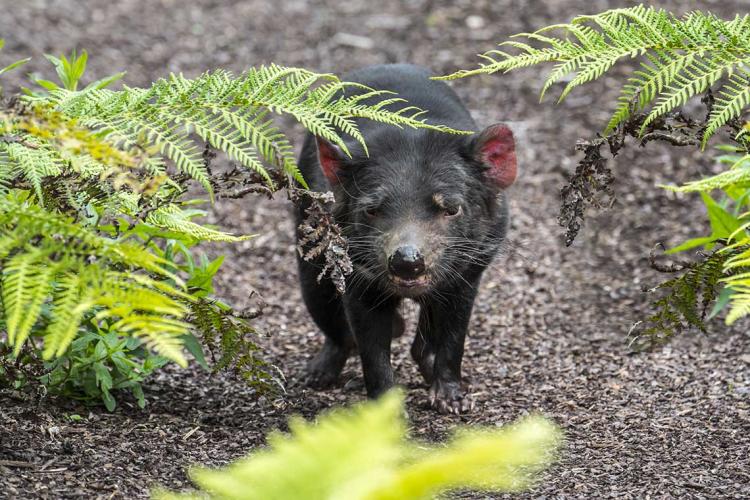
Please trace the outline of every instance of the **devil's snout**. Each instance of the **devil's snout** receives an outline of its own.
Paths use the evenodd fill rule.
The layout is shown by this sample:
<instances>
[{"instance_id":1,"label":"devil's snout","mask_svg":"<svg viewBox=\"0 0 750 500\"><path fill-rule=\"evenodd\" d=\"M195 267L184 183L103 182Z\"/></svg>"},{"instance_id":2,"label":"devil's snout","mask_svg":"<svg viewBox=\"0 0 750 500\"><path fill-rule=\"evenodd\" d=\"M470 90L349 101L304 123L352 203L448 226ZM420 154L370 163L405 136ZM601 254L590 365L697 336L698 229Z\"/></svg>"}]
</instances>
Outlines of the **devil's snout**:
<instances>
[{"instance_id":1,"label":"devil's snout","mask_svg":"<svg viewBox=\"0 0 750 500\"><path fill-rule=\"evenodd\" d=\"M406 245L397 248L389 258L388 262L389 270L393 275L403 279L409 280L418 278L424 274L425 270L425 264L423 255L416 246Z\"/></svg>"}]
</instances>

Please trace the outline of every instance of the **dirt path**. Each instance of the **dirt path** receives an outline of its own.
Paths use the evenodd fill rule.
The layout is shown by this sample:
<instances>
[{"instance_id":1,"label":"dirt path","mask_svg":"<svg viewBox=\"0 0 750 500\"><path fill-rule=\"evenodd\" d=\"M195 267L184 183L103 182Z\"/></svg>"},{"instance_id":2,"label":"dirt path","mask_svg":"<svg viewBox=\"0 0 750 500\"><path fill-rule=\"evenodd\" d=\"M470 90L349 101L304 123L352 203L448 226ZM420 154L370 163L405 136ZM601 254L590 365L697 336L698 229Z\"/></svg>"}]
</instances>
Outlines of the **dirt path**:
<instances>
[{"instance_id":1,"label":"dirt path","mask_svg":"<svg viewBox=\"0 0 750 500\"><path fill-rule=\"evenodd\" d=\"M656 147L639 157L628 151L618 162L618 210L591 219L572 249L564 248L555 219L563 173L574 164L573 143L603 125L607 102L615 102L607 81L572 95L564 106L538 105L539 72L531 71L502 77L473 79L454 84L482 124L508 119L518 131L522 175L512 190L514 254L501 258L484 279L472 322L465 367L478 401L477 411L463 418L436 415L427 408L426 392L407 353L408 338L400 339L394 358L398 380L408 388L408 408L415 436L439 440L457 423L500 425L532 411L545 413L564 427L568 439L561 459L528 496L750 497L750 337L739 327L731 331L716 322L710 338L684 337L656 354L629 356L623 339L632 323L644 314L649 299L640 290L659 278L646 268L648 251L658 240L668 244L703 231L700 205L692 198L675 199L651 188L654 184L696 176L709 164ZM0 498L143 497L155 482L173 488L189 487L184 468L193 463L222 464L261 444L268 430L284 427L290 412L310 416L335 404L362 400L363 386L358 365L350 360L340 387L328 392L312 392L299 384L306 361L322 342L302 305L294 271L293 227L282 195L272 203L259 198L216 205L215 217L225 228L262 235L253 241L225 249L229 253L221 283L222 293L241 307L253 286L269 305L258 324L268 335L262 342L287 379L286 396L258 399L237 380L169 368L148 384L146 412L126 402L115 414L0 390ZM33 69L48 72L40 53L81 48L90 49L92 77L127 68L129 85L145 84L171 70L192 75L217 65L235 70L268 61L340 73L363 64L402 61L426 64L441 73L474 63L474 55L505 35L567 20L573 13L599 11L619 3L606 1L500 0L346 2L298 1L46 1L9 4L0 17L0 34L8 42L1 59L35 55ZM664 2L664 7L709 8L721 13L743 12L744 0ZM72 423L70 414L82 415L86 420Z\"/></svg>"}]
</instances>

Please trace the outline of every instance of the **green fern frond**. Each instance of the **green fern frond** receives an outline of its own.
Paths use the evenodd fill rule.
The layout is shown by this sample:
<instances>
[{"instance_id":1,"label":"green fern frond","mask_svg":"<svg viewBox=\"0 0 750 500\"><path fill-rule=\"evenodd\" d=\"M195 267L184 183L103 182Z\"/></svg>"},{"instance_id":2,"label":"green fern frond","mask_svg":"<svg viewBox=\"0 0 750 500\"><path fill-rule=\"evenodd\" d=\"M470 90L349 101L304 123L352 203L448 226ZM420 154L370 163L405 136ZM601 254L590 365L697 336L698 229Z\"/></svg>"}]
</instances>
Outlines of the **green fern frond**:
<instances>
[{"instance_id":1,"label":"green fern frond","mask_svg":"<svg viewBox=\"0 0 750 500\"><path fill-rule=\"evenodd\" d=\"M5 195L12 186L11 180L15 177L13 170L13 163L9 155L3 146L4 145L0 145L0 197Z\"/></svg>"},{"instance_id":2,"label":"green fern frond","mask_svg":"<svg viewBox=\"0 0 750 500\"><path fill-rule=\"evenodd\" d=\"M102 175L108 170L107 166L86 153L79 153L73 154L66 152L61 152L61 156L64 161L67 161L73 171L81 175L82 178L90 178Z\"/></svg>"},{"instance_id":3,"label":"green fern frond","mask_svg":"<svg viewBox=\"0 0 750 500\"><path fill-rule=\"evenodd\" d=\"M691 181L681 186L664 185L660 186L666 189L677 192L709 192L715 189L723 189L732 185L742 183L750 183L750 155L745 155L734 162L729 169L721 173L708 178L695 181Z\"/></svg>"},{"instance_id":4,"label":"green fern frond","mask_svg":"<svg viewBox=\"0 0 750 500\"><path fill-rule=\"evenodd\" d=\"M201 150L189 135L193 132L243 165L256 171L272 186L271 178L259 156L269 164L278 166L298 180L303 182L293 158L291 146L270 120L265 119L266 111L291 115L311 132L339 145L346 151L346 145L340 134L347 134L364 145L364 140L352 118L367 118L399 126L426 128L449 132L458 132L422 117L423 110L407 106L391 110L375 102L367 106L359 104L361 100L386 94L382 92L369 91L366 95L345 96L348 88L363 86L339 81L332 75L315 73L308 70L271 65L251 69L238 76L222 70L204 74L192 80L176 74L156 82L148 89L126 88L120 91L91 88L76 92L57 88L44 98L33 98L34 102L52 105L63 115L80 120L82 125L95 129L123 147L157 148L159 152L172 161L178 170L197 180L211 193L211 188L201 154ZM403 101L388 100L389 106Z\"/></svg>"},{"instance_id":5,"label":"green fern frond","mask_svg":"<svg viewBox=\"0 0 750 500\"><path fill-rule=\"evenodd\" d=\"M16 232L10 231L6 228L2 228L0 231L0 260L7 258L10 253L17 248L22 245L25 239L24 235L17 234Z\"/></svg>"},{"instance_id":6,"label":"green fern frond","mask_svg":"<svg viewBox=\"0 0 750 500\"><path fill-rule=\"evenodd\" d=\"M148 348L177 363L181 366L187 366L187 362L182 351L182 344L181 337L189 332L190 324L181 320L169 318L159 314L129 314L112 325L113 329L126 335L131 335L143 339Z\"/></svg>"},{"instance_id":7,"label":"green fern frond","mask_svg":"<svg viewBox=\"0 0 750 500\"><path fill-rule=\"evenodd\" d=\"M616 47L613 49L600 51L595 58L588 57L577 64L576 75L566 86L559 97L558 102L562 102L573 89L579 86L597 79L603 75L616 64L618 60L632 53L633 49L629 47Z\"/></svg>"},{"instance_id":8,"label":"green fern frond","mask_svg":"<svg viewBox=\"0 0 750 500\"><path fill-rule=\"evenodd\" d=\"M44 359L61 355L70 345L85 314L93 312L98 319L111 318L121 334L146 338L149 346L184 366L185 360L180 351L180 336L189 332L189 325L181 320L188 312L183 302L192 298L168 283L138 274L138 270L147 270L180 284L181 280L165 269L164 260L134 242L110 239L94 233L64 216L52 213L26 199L0 198L1 256L10 254L2 268L0 283L8 333L8 341L18 353L40 315L42 304L52 301L52 319L45 335ZM128 272L104 271L106 265L132 269ZM35 241L35 247L28 246L28 241Z\"/></svg>"},{"instance_id":9,"label":"green fern frond","mask_svg":"<svg viewBox=\"0 0 750 500\"><path fill-rule=\"evenodd\" d=\"M677 276L658 285L653 291L665 292L662 297L653 302L652 306L655 312L645 320L642 328L635 329L631 334L634 343L640 347L651 347L664 343L674 335L688 328L693 328L706 333L705 318L708 306L716 299L725 276L725 265L730 256L724 251L716 251L698 262L683 267L675 272L680 272Z\"/></svg>"},{"instance_id":10,"label":"green fern frond","mask_svg":"<svg viewBox=\"0 0 750 500\"><path fill-rule=\"evenodd\" d=\"M290 436L276 432L268 436L269 446L222 469L193 468L189 475L204 491L179 493L156 491L152 496L161 500L173 499L320 500L326 499L381 500L441 498L446 492L469 488L497 492L522 490L530 485L535 475L552 461L562 434L554 424L540 417L529 417L502 429L462 429L444 446L428 446L406 440L402 394L392 391L377 400L346 409L331 411L311 424L298 417L289 421Z\"/></svg>"},{"instance_id":11,"label":"green fern frond","mask_svg":"<svg viewBox=\"0 0 750 500\"><path fill-rule=\"evenodd\" d=\"M657 50L643 55L650 63L641 62L642 70L634 71L633 76L629 77L628 84L624 85L619 98L619 104L607 125L604 132L606 134L612 131L621 123L625 122L635 112L646 108L656 95L659 95L674 77L694 62L696 54L692 52L681 54L677 51L671 50Z\"/></svg>"},{"instance_id":12,"label":"green fern frond","mask_svg":"<svg viewBox=\"0 0 750 500\"><path fill-rule=\"evenodd\" d=\"M146 270L158 275L169 278L177 283L181 286L184 284L182 280L167 269L166 265L168 264L163 258L153 254L136 243L128 241L123 242L99 240L100 245L91 249L97 254L110 260L113 262Z\"/></svg>"},{"instance_id":13,"label":"green fern frond","mask_svg":"<svg viewBox=\"0 0 750 500\"><path fill-rule=\"evenodd\" d=\"M193 130L213 147L226 153L228 157L253 170L260 174L269 185L274 184L268 173L258 157L252 144L246 140L244 135L237 131L232 122L227 122L223 116L196 114L194 110L187 109L183 111L174 110L175 121L185 124L188 130Z\"/></svg>"},{"instance_id":14,"label":"green fern frond","mask_svg":"<svg viewBox=\"0 0 750 500\"><path fill-rule=\"evenodd\" d=\"M18 355L32 328L38 319L43 303L47 298L51 285L51 277L54 271L54 265L47 263L47 252L40 249L33 249L32 251L19 253L8 260L0 275L8 341L14 348L14 354Z\"/></svg>"},{"instance_id":15,"label":"green fern frond","mask_svg":"<svg viewBox=\"0 0 750 500\"><path fill-rule=\"evenodd\" d=\"M215 110L216 116L227 129L234 128L239 136L236 140L238 149L246 148L249 156L250 167L261 175L268 183L273 184L262 164L258 159L257 152L270 164L280 168L299 182L301 175L296 165L291 144L275 125L273 120L267 119L268 112L257 109L250 109L243 113L234 113L222 108ZM228 153L243 164L241 157Z\"/></svg>"},{"instance_id":16,"label":"green fern frond","mask_svg":"<svg viewBox=\"0 0 750 500\"><path fill-rule=\"evenodd\" d=\"M741 237L723 251L729 255L724 267L725 277L721 280L732 292L730 299L730 308L725 321L730 325L739 319L750 314L750 237ZM745 234L740 232L750 229L750 222L744 224L736 234ZM744 214L745 218L750 214Z\"/></svg>"},{"instance_id":17,"label":"green fern frond","mask_svg":"<svg viewBox=\"0 0 750 500\"><path fill-rule=\"evenodd\" d=\"M65 273L58 277L54 294L52 319L46 331L43 355L45 359L62 356L77 334L85 312L93 306L90 291L84 291L85 281L81 275L76 273Z\"/></svg>"},{"instance_id":18,"label":"green fern frond","mask_svg":"<svg viewBox=\"0 0 750 500\"><path fill-rule=\"evenodd\" d=\"M217 371L230 368L261 391L268 389L271 377L267 370L269 366L257 353L260 349L253 341L256 331L248 322L241 318L237 317L233 311L217 301L202 298L189 303L190 313L190 321L215 360L213 370Z\"/></svg>"},{"instance_id":19,"label":"green fern frond","mask_svg":"<svg viewBox=\"0 0 750 500\"><path fill-rule=\"evenodd\" d=\"M89 281L89 286L97 296L93 299L95 304L106 307L105 316L126 316L133 312L145 312L177 317L183 317L188 309L180 299L185 297L174 293L176 289L172 288L168 290L154 286L154 282L134 280L132 276L124 273L110 271L105 273L94 276Z\"/></svg>"},{"instance_id":20,"label":"green fern frond","mask_svg":"<svg viewBox=\"0 0 750 500\"><path fill-rule=\"evenodd\" d=\"M662 93L655 99L653 108L648 115L641 128L641 133L656 119L673 110L683 105L691 98L705 91L722 78L724 74L745 59L750 60L750 52L743 57L734 57L730 54L725 54L717 50L712 59L705 58L704 60L697 58L690 64L684 67L681 73L675 75ZM709 136L704 134L704 145Z\"/></svg>"},{"instance_id":21,"label":"green fern frond","mask_svg":"<svg viewBox=\"0 0 750 500\"><path fill-rule=\"evenodd\" d=\"M750 121L745 121L745 122L741 129L734 138L736 142L741 143L745 143L750 149Z\"/></svg>"},{"instance_id":22,"label":"green fern frond","mask_svg":"<svg viewBox=\"0 0 750 500\"><path fill-rule=\"evenodd\" d=\"M704 136L704 146L705 144L705 139L713 135L718 128L732 119L740 116L745 109L750 105L750 74L746 69L739 67L736 73L732 75L727 83L719 92L715 100L706 126L706 130Z\"/></svg>"},{"instance_id":23,"label":"green fern frond","mask_svg":"<svg viewBox=\"0 0 750 500\"><path fill-rule=\"evenodd\" d=\"M24 286L28 286L29 296L23 306L23 315L21 320L18 324L15 333L14 340L10 342L11 332L11 326L8 324L8 332L9 342L15 343L14 355L18 356L24 343L29 336L40 315L43 305L47 300L52 287L52 281L56 273L57 265L41 262L36 262L36 269L32 276Z\"/></svg>"},{"instance_id":24,"label":"green fern frond","mask_svg":"<svg viewBox=\"0 0 750 500\"><path fill-rule=\"evenodd\" d=\"M61 248L61 252L68 254L77 254L81 256L88 256L92 254L124 265L140 267L149 271L170 278L181 284L181 280L166 269L164 259L153 254L135 243L129 242L121 242L100 236L90 231L73 221L72 218L48 212L41 207L27 202L18 203L7 199L0 199L0 224L17 228L30 239L34 236L44 236L48 237L58 235L65 238L66 247Z\"/></svg>"},{"instance_id":25,"label":"green fern frond","mask_svg":"<svg viewBox=\"0 0 750 500\"><path fill-rule=\"evenodd\" d=\"M16 165L20 173L29 183L34 190L39 200L43 202L42 180L46 177L58 175L62 172L62 167L61 160L56 153L43 145L38 143L23 144L17 143L0 143L0 147L5 151L11 163Z\"/></svg>"},{"instance_id":26,"label":"green fern frond","mask_svg":"<svg viewBox=\"0 0 750 500\"><path fill-rule=\"evenodd\" d=\"M247 240L253 236L236 236L223 232L211 229L192 222L184 211L175 205L168 205L159 208L147 216L147 222L172 231L204 241L215 241L234 242Z\"/></svg>"},{"instance_id":27,"label":"green fern frond","mask_svg":"<svg viewBox=\"0 0 750 500\"><path fill-rule=\"evenodd\" d=\"M731 308L726 317L726 324L730 325L737 321L737 320L750 314L750 289L746 288L743 288L744 292L739 292L735 290L731 297Z\"/></svg>"},{"instance_id":28,"label":"green fern frond","mask_svg":"<svg viewBox=\"0 0 750 500\"><path fill-rule=\"evenodd\" d=\"M559 97L561 101L575 88L602 77L622 59L643 58L642 70L635 72L621 90L618 106L607 124L605 134L612 131L635 111L652 106L644 123L644 128L658 118L682 105L694 96L717 84L720 97L710 117L703 139L704 144L718 128L743 112L750 100L748 87L747 68L750 63L750 15L738 16L731 20L722 20L711 14L695 11L678 18L664 10L640 5L630 8L614 9L595 15L575 17L570 23L550 26L536 32L516 35L527 39L528 43L512 40L500 44L514 51L492 50L482 55L483 61L477 69L460 71L440 78L449 79L514 70L546 63L557 63L542 87L542 97L553 84L573 75ZM548 32L562 32L562 36L550 36ZM729 83L721 83L722 77L730 76Z\"/></svg>"},{"instance_id":29,"label":"green fern frond","mask_svg":"<svg viewBox=\"0 0 750 500\"><path fill-rule=\"evenodd\" d=\"M345 118L349 116L357 118L363 118L400 127L420 128L453 134L469 134L473 132L455 130L442 124L434 122L429 115L429 111L413 106L404 106L408 102L389 91L369 91L364 93L342 98L332 104L331 110L340 117ZM396 109L386 109L389 107L393 107L394 103ZM384 98L387 96L395 96L397 97ZM343 84L349 87L353 84ZM361 101L368 100L366 104ZM378 98L374 102L372 98Z\"/></svg>"},{"instance_id":30,"label":"green fern frond","mask_svg":"<svg viewBox=\"0 0 750 500\"><path fill-rule=\"evenodd\" d=\"M173 114L159 115L157 110L147 109L130 113L127 118L123 117L120 122L123 131L130 128L133 132L137 131L142 137L144 142L157 145L160 153L172 160L178 171L188 175L197 181L211 194L212 189L199 147L188 137L190 129L180 130L177 123L178 115Z\"/></svg>"}]
</instances>

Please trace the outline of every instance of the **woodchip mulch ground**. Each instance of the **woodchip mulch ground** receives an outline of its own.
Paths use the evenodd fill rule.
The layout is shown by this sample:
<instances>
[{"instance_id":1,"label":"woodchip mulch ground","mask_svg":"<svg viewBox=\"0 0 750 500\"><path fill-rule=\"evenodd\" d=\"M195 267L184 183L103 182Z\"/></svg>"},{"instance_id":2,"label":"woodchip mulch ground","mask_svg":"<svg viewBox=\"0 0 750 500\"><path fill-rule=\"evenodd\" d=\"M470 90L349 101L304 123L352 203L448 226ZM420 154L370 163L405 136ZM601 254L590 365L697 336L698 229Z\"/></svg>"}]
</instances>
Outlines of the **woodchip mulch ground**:
<instances>
[{"instance_id":1,"label":"woodchip mulch ground","mask_svg":"<svg viewBox=\"0 0 750 500\"><path fill-rule=\"evenodd\" d=\"M750 498L750 338L740 325L731 330L716 321L709 336L688 335L653 353L630 355L624 339L631 325L647 313L650 297L641 290L663 278L648 268L648 252L657 241L668 245L705 231L701 206L694 197L674 197L652 186L699 176L711 167L708 160L652 145L644 152L634 147L617 159L619 201L613 211L592 217L572 248L564 248L556 221L559 188L577 160L572 147L579 136L589 136L600 128L615 97L610 80L573 93L564 105L539 104L540 72L533 70L504 76L471 79L453 84L482 125L505 119L516 127L522 174L512 189L513 251L500 258L484 279L473 318L464 369L478 401L476 412L462 417L436 415L428 407L426 391L407 353L408 338L399 339L393 358L398 379L408 390L408 409L414 437L440 441L456 424L501 425L530 412L542 412L563 426L567 438L560 459L526 497L737 497ZM322 340L304 309L296 283L293 231L288 204L282 195L273 201L257 198L216 204L213 218L226 229L261 235L244 244L211 249L229 255L220 281L221 293L240 307L250 303L249 292L256 289L269 306L256 324L267 336L260 342L286 378L286 394L260 398L231 376L209 376L198 369L167 369L147 383L147 409L141 412L125 397L114 413L0 389L0 498L140 498L155 484L187 489L186 467L194 463L221 465L262 444L267 431L284 428L289 414L311 416L331 406L364 399L359 363L350 360L339 388L317 393L301 385L305 364ZM2 6L0 35L8 40L2 61L33 54L31 69L51 74L40 54L88 48L92 78L127 68L126 83L141 86L173 70L193 75L212 67L241 68L270 61L341 73L363 64L404 61L424 64L442 73L474 64L474 56L505 36L621 4L613 1L496 0L324 1L122 0L118 2L30 0ZM744 0L665 2L664 7L711 9L725 15L743 11ZM300 129L288 129L294 138L301 138ZM71 422L71 413L85 418Z\"/></svg>"}]
</instances>

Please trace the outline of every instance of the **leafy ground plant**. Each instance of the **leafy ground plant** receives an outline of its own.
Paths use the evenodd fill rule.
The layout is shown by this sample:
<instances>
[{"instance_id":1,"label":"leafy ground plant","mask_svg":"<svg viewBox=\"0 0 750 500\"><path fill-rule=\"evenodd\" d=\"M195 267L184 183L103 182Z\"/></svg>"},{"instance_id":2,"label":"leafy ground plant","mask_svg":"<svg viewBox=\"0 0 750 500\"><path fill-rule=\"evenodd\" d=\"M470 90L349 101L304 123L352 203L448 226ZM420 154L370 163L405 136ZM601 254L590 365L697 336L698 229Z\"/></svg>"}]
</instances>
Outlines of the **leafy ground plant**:
<instances>
[{"instance_id":1,"label":"leafy ground plant","mask_svg":"<svg viewBox=\"0 0 750 500\"><path fill-rule=\"evenodd\" d=\"M448 79L510 71L546 63L555 64L542 87L541 97L557 83L566 82L560 97L562 101L573 89L606 75L620 60L637 59L639 68L628 73L611 117L601 133L591 140L581 140L576 147L585 154L567 185L561 189L562 203L559 220L566 229L566 243L570 245L581 228L587 207L609 207L614 204L613 175L607 164L608 157L615 157L631 138L643 145L652 141L662 141L675 146L704 147L714 134L722 130L731 142L725 148L730 154L720 157L721 164L729 167L719 174L681 186L663 186L674 191L700 193L705 204L712 231L712 235L693 239L673 249L670 253L704 247L697 260L668 266L653 264L658 269L678 275L651 290L665 292L654 304L656 312L631 331L635 345L654 345L691 326L705 332L705 319L716 315L728 303L726 322L731 323L750 313L750 215L748 203L750 192L750 126L745 119L750 101L750 15L739 15L730 20L721 19L710 13L695 11L679 17L661 9L639 5L575 18L569 23L549 26L533 33L522 33L485 54L479 68L460 71L442 78ZM707 109L703 118L686 116L681 107L698 95Z\"/></svg>"},{"instance_id":2,"label":"leafy ground plant","mask_svg":"<svg viewBox=\"0 0 750 500\"><path fill-rule=\"evenodd\" d=\"M349 97L345 90L356 85L339 81L335 76L273 65L250 69L237 76L221 69L192 78L173 74L145 88L108 89L123 73L81 85L88 54L48 57L56 69L61 83L35 78L36 87L0 106L0 379L17 387L40 380L49 390L88 401L102 400L111 410L116 405L111 391L128 388L141 406L145 403L140 383L149 373L170 361L186 366L185 348L203 365L207 365L199 340L212 350L217 367L231 367L261 386L270 377L253 341L252 312L236 311L213 296L212 280L222 262L200 259L194 247L201 242L238 242L250 236L229 234L200 222L206 204L217 198L241 196L253 192L271 193L294 182L304 186L287 139L274 123L273 114L289 114L309 130L345 148L344 136L363 142L354 118L363 117L399 126L450 129L427 123L422 111L385 92L372 91ZM220 150L239 165L229 169L211 168L212 150ZM363 98L381 97L374 105L362 105ZM24 63L20 60L1 70L0 75Z\"/></svg>"},{"instance_id":3,"label":"leafy ground plant","mask_svg":"<svg viewBox=\"0 0 750 500\"><path fill-rule=\"evenodd\" d=\"M505 428L459 430L444 447L407 441L402 394L393 390L377 401L364 403L352 409L336 409L312 424L298 417L290 422L291 435L275 433L268 437L269 448L255 452L223 469L192 468L189 475L203 491L192 493L172 493L160 490L153 497L162 500L201 498L246 500L387 499L427 499L451 490L470 489L489 491L518 491L529 487L535 475L553 460L562 435L555 425L540 417L529 417Z\"/></svg>"}]
</instances>

